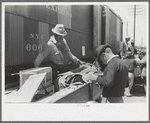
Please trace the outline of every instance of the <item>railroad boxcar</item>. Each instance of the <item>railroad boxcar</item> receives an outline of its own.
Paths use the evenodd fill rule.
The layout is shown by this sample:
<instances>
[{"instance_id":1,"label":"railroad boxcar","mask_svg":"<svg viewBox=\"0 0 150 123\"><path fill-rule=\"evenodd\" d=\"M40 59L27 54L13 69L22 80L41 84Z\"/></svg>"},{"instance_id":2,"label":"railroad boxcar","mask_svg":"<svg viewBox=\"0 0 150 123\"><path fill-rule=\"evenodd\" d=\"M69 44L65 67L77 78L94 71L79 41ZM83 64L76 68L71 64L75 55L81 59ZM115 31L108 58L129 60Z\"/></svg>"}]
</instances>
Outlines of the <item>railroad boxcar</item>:
<instances>
[{"instance_id":1,"label":"railroad boxcar","mask_svg":"<svg viewBox=\"0 0 150 123\"><path fill-rule=\"evenodd\" d=\"M80 59L85 61L92 62L95 50L95 48L102 44L109 43L112 47L113 51L116 53L120 50L119 46L122 36L122 22L121 18L114 13L108 6L98 5L5 5L5 85L11 85L15 82L20 80L18 75L11 76L12 73L17 73L21 70L25 69L32 68L36 57L43 47L43 44L47 42L52 34L51 28L53 28L56 24L61 23L65 25L66 30L68 34L65 38L70 48L72 53ZM46 58L43 63L47 65L50 61L50 59Z\"/></svg>"},{"instance_id":2,"label":"railroad boxcar","mask_svg":"<svg viewBox=\"0 0 150 123\"><path fill-rule=\"evenodd\" d=\"M123 28L123 23L121 17L116 14L111 8L107 6L103 6L102 9L103 14L102 17L103 18L102 21L103 19L102 26L103 24L102 29L102 44L103 44L107 43L111 45L112 49L115 54L118 54L120 50L120 43L122 40L122 30L123 32L122 26Z\"/></svg>"}]
</instances>

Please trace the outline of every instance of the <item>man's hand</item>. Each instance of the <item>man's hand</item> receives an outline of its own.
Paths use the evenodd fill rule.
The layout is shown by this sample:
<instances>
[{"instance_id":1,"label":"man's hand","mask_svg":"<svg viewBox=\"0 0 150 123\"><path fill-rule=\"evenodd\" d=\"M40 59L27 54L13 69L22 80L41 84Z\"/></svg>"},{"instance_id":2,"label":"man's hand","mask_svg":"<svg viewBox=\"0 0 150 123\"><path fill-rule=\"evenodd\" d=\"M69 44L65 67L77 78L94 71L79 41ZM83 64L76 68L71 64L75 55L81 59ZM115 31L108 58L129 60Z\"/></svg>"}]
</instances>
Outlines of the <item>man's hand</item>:
<instances>
[{"instance_id":1,"label":"man's hand","mask_svg":"<svg viewBox=\"0 0 150 123\"><path fill-rule=\"evenodd\" d=\"M86 74L82 76L82 78L84 81L90 83L88 82L96 81L98 76L94 74L89 73L91 74Z\"/></svg>"},{"instance_id":2,"label":"man's hand","mask_svg":"<svg viewBox=\"0 0 150 123\"><path fill-rule=\"evenodd\" d=\"M78 59L74 59L74 61L76 64L80 64L81 65L87 63Z\"/></svg>"},{"instance_id":3,"label":"man's hand","mask_svg":"<svg viewBox=\"0 0 150 123\"><path fill-rule=\"evenodd\" d=\"M94 74L87 74L89 75L89 79L92 81L96 81L98 76Z\"/></svg>"},{"instance_id":4,"label":"man's hand","mask_svg":"<svg viewBox=\"0 0 150 123\"><path fill-rule=\"evenodd\" d=\"M87 63L85 62L80 60L77 62L81 65Z\"/></svg>"}]
</instances>

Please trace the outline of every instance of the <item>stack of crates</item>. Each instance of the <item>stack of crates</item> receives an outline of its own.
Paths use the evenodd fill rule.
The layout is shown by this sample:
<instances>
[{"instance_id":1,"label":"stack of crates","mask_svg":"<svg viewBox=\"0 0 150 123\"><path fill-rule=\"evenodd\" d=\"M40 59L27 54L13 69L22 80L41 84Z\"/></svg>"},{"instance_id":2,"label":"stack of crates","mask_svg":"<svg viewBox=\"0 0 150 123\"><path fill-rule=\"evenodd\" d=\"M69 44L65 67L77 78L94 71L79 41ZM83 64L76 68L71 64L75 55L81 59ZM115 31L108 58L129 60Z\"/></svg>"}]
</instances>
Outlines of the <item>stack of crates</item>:
<instances>
[{"instance_id":1,"label":"stack of crates","mask_svg":"<svg viewBox=\"0 0 150 123\"><path fill-rule=\"evenodd\" d=\"M54 94L54 86L52 82L52 68L50 67L37 67L39 68L34 68L23 70L19 72L20 78L20 89L29 77L31 75L43 73L46 73L46 77L45 78L41 83L41 84L37 90L35 94L45 94L46 91L48 92L50 96L51 95ZM44 89L43 87L44 85ZM45 88L46 90L45 92Z\"/></svg>"}]
</instances>

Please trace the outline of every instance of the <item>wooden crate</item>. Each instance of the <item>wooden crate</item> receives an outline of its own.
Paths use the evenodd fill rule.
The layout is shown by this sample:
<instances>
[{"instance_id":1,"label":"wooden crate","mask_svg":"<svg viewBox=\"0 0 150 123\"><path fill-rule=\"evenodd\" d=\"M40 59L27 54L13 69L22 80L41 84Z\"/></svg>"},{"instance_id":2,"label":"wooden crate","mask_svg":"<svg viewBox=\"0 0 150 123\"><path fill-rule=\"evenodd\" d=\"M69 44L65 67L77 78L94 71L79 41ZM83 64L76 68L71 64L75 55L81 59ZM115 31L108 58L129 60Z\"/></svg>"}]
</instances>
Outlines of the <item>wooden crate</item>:
<instances>
[{"instance_id":1,"label":"wooden crate","mask_svg":"<svg viewBox=\"0 0 150 123\"><path fill-rule=\"evenodd\" d=\"M44 86L46 86L50 84L52 84L52 68L50 67L37 67L39 68L34 68L23 70L19 72L20 78L20 89L21 87L25 82L31 75L38 74L46 72L46 78L42 81L44 82L42 82Z\"/></svg>"}]
</instances>

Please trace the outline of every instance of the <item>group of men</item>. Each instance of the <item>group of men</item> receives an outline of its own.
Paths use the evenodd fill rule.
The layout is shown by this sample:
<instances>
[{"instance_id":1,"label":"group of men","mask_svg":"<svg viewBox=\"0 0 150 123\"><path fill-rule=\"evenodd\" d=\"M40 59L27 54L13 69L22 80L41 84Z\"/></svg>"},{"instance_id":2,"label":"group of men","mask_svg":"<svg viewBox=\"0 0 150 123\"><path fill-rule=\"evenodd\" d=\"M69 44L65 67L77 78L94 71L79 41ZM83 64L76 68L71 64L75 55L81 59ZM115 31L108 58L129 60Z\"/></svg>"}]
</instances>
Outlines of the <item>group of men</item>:
<instances>
[{"instance_id":1,"label":"group of men","mask_svg":"<svg viewBox=\"0 0 150 123\"><path fill-rule=\"evenodd\" d=\"M130 40L130 37L127 36L125 39L126 40L121 43L121 47L120 54L121 58L125 58L126 52L129 51L131 52L132 58L134 58L134 54L137 54L137 51L134 45L135 44L134 40Z\"/></svg>"},{"instance_id":2,"label":"group of men","mask_svg":"<svg viewBox=\"0 0 150 123\"><path fill-rule=\"evenodd\" d=\"M145 52L142 51L138 54L137 50L134 45L134 40L130 40L130 37L125 37L126 41L121 43L121 47L120 56L124 61L127 65L129 70L128 77L128 81L126 85L125 92L125 96L131 97L133 95L130 92L134 83L134 79L136 76L135 70L136 71L138 71L138 77L140 76L142 79L144 86L145 92L146 94L146 52Z\"/></svg>"},{"instance_id":3,"label":"group of men","mask_svg":"<svg viewBox=\"0 0 150 123\"><path fill-rule=\"evenodd\" d=\"M128 80L128 67L125 62L124 63L122 59L120 59L118 55L114 55L112 51L111 46L108 44L104 45L100 45L98 48L97 46L96 52L99 64L100 63L102 63L106 65L103 72L103 76L97 76L99 75L93 73L89 75L89 79L92 81L97 81L100 86L103 86L103 97L106 97L107 101L107 102L114 103L122 103L124 102L122 97L124 96L125 87ZM55 70L60 72L58 73L61 73L69 71L79 67L80 65L85 63L73 55L70 50L64 37L65 36L67 35L67 32L66 32L63 24L57 24L53 29L52 27L52 31L55 35L51 36L49 40L43 49L38 55L34 63L34 67L39 67L44 59L49 55L49 58L50 56L52 62L51 66L54 72ZM121 51L124 51L123 47ZM56 66L58 67L53 67Z\"/></svg>"}]
</instances>

